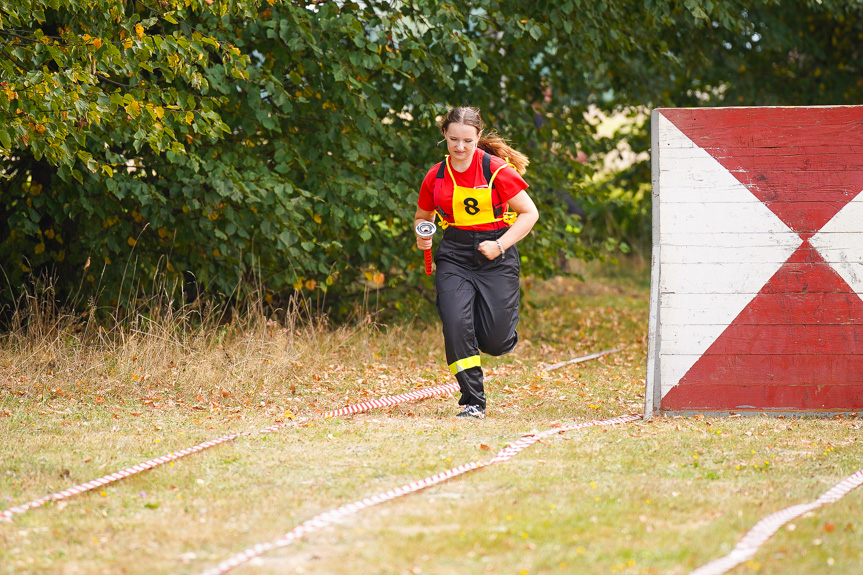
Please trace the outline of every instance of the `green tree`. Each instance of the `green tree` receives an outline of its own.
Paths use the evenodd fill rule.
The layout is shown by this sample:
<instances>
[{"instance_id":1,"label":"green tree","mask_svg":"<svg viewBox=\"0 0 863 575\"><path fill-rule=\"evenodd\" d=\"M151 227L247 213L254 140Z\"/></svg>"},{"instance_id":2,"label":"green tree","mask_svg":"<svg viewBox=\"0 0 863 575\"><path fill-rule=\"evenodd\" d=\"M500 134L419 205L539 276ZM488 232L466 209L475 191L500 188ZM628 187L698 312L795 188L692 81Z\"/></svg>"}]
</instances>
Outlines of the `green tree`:
<instances>
[{"instance_id":1,"label":"green tree","mask_svg":"<svg viewBox=\"0 0 863 575\"><path fill-rule=\"evenodd\" d=\"M442 158L434 121L451 104L480 106L488 123L531 157L528 180L542 213L537 233L524 241L525 271L542 275L555 272L560 257L592 257L606 235L645 229L649 199L645 161L610 179L591 181L592 165L578 162L579 152L598 160L625 139L639 152L648 148L646 123L613 138L598 139L584 115L595 108L612 112L676 105L849 103L860 100L861 3L824 0L589 2L570 0L547 3L490 0L456 3L435 0L390 2L164 0L160 1L0 0L0 158L0 263L8 279L6 297L13 297L25 274L44 271L57 275L61 294L81 293L115 303L162 285L194 280L195 289L238 297L257 286L272 294L327 292L328 303L344 309L364 285L384 284L383 296L399 298L408 290L429 291L410 229L419 182L430 165ZM583 204L586 222L567 214L567 194Z\"/></svg>"}]
</instances>

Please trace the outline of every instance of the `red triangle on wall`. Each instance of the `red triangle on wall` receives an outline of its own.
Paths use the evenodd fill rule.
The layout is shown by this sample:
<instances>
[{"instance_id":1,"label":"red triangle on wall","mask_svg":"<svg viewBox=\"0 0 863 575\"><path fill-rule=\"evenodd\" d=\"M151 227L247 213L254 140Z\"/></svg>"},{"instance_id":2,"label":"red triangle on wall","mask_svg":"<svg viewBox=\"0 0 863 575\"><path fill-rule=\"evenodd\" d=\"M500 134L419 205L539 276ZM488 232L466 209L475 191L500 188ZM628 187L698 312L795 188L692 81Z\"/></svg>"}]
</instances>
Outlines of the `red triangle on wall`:
<instances>
[{"instance_id":1,"label":"red triangle on wall","mask_svg":"<svg viewBox=\"0 0 863 575\"><path fill-rule=\"evenodd\" d=\"M863 107L838 106L811 108L730 108L719 114L710 109L666 109L661 114L698 146L706 151L786 224L804 239L811 237L863 189Z\"/></svg>"},{"instance_id":2,"label":"red triangle on wall","mask_svg":"<svg viewBox=\"0 0 863 575\"><path fill-rule=\"evenodd\" d=\"M863 301L809 243L805 241L671 390L661 400L661 409L670 411L775 410L842 410L863 408Z\"/></svg>"}]
</instances>

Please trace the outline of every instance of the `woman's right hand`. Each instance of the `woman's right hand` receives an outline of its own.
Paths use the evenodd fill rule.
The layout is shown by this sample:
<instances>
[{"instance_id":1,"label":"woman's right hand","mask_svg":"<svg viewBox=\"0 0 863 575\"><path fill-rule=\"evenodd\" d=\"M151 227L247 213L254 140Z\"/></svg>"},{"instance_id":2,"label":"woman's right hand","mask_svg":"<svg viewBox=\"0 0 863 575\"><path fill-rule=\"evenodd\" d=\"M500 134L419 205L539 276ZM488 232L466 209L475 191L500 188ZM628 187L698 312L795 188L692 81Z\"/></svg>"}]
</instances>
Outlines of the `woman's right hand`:
<instances>
[{"instance_id":1,"label":"woman's right hand","mask_svg":"<svg viewBox=\"0 0 863 575\"><path fill-rule=\"evenodd\" d=\"M418 224L422 222L433 222L435 217L433 212L418 208L415 215L413 225L414 223L414 230ZM432 248L432 237L423 238L417 234L417 247L421 250L428 250Z\"/></svg>"}]
</instances>

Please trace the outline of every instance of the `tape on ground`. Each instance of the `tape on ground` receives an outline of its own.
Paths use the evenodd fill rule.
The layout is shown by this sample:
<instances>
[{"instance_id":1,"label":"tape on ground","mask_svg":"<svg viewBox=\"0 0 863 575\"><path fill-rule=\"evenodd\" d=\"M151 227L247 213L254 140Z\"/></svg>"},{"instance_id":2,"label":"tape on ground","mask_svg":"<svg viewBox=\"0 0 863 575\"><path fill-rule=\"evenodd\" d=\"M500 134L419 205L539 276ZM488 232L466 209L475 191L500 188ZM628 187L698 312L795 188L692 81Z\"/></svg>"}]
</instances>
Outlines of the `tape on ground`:
<instances>
[{"instance_id":1,"label":"tape on ground","mask_svg":"<svg viewBox=\"0 0 863 575\"><path fill-rule=\"evenodd\" d=\"M242 432L203 442L199 444L131 466L96 479L85 482L37 499L0 511L0 520L11 520L14 516L42 506L53 501L60 501L118 481L215 446L232 441L238 438L255 434L275 432L291 424L283 422L255 432ZM446 393L454 393L460 390L457 383L443 385L367 401L322 414L318 417L327 418L359 413L378 408L424 399ZM574 359L547 369L555 369L561 365L594 359L619 350L609 350Z\"/></svg>"},{"instance_id":2,"label":"tape on ground","mask_svg":"<svg viewBox=\"0 0 863 575\"><path fill-rule=\"evenodd\" d=\"M828 504L834 503L858 487L863 483L863 470L860 470L835 485L816 500L811 502L792 506L772 514L758 522L738 543L728 555L710 562L692 571L689 575L722 575L736 566L753 558L760 547L786 523L810 511Z\"/></svg>"},{"instance_id":3,"label":"tape on ground","mask_svg":"<svg viewBox=\"0 0 863 575\"><path fill-rule=\"evenodd\" d=\"M345 517L371 507L443 482L471 471L509 460L526 448L547 437L584 428L628 423L642 419L641 415L626 415L606 420L597 420L555 428L543 432L528 434L523 436L503 449L493 458L484 462L471 462L431 476L320 514L304 522L273 542L257 544L220 563L215 567L206 571L201 575L221 575L269 551L292 544L307 534L328 526Z\"/></svg>"},{"instance_id":4,"label":"tape on ground","mask_svg":"<svg viewBox=\"0 0 863 575\"><path fill-rule=\"evenodd\" d=\"M288 422L274 425L255 432L242 432L203 442L199 444L128 467L101 477L28 502L23 504L0 511L0 520L11 520L14 516L42 506L50 502L63 500L118 481L142 472L202 451L211 447L235 440L240 437L275 432L292 424ZM453 383L376 399L364 402L321 414L318 418L328 418L364 412L373 409L424 399L446 393L453 393L459 390L458 384Z\"/></svg>"}]
</instances>

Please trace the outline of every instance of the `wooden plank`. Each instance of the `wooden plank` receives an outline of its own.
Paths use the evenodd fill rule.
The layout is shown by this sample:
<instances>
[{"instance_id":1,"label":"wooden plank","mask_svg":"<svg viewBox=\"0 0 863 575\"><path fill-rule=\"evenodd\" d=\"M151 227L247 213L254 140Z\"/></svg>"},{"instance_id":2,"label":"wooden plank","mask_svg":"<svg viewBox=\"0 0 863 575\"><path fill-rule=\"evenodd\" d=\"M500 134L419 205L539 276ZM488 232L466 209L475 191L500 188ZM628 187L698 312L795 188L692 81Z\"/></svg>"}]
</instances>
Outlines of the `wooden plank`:
<instances>
[{"instance_id":1,"label":"wooden plank","mask_svg":"<svg viewBox=\"0 0 863 575\"><path fill-rule=\"evenodd\" d=\"M799 384L840 385L863 385L863 355L857 354L835 355L750 355L710 355L703 358L707 365L705 370L714 374L713 383L739 384L741 379L745 379L745 384L762 385L774 385L778 382L794 378ZM660 358L663 364L675 362L691 362L694 366L693 358L661 353ZM685 385L675 382L667 382L663 379L663 397L674 385ZM685 381L685 375L677 381Z\"/></svg>"},{"instance_id":2,"label":"wooden plank","mask_svg":"<svg viewBox=\"0 0 863 575\"><path fill-rule=\"evenodd\" d=\"M805 146L791 145L779 147L773 146L749 147L736 147L719 145L715 146L707 145L698 147L708 152L713 158L745 158L749 157L762 158L800 158L804 161L813 157L833 158L842 162L848 155L863 154L863 137L857 145L847 146L838 146L828 142L823 145L815 146ZM661 148L663 157L668 160L685 159L691 155L693 147L688 145L678 148L673 145ZM850 158L853 164L863 168L863 158Z\"/></svg>"},{"instance_id":3,"label":"wooden plank","mask_svg":"<svg viewBox=\"0 0 863 575\"><path fill-rule=\"evenodd\" d=\"M661 345L662 354L685 355L695 355L708 343L709 347L703 352L702 356L719 355L795 355L831 354L863 354L863 324L855 324L793 325L773 324L769 325L735 324L723 330L720 337L705 342L706 337L693 337L694 330L670 330L664 335ZM711 326L700 326L706 333Z\"/></svg>"},{"instance_id":4,"label":"wooden plank","mask_svg":"<svg viewBox=\"0 0 863 575\"><path fill-rule=\"evenodd\" d=\"M740 325L734 324L725 331L703 355L716 355L745 354L801 355L863 354L863 327L859 324L803 325Z\"/></svg>"},{"instance_id":5,"label":"wooden plank","mask_svg":"<svg viewBox=\"0 0 863 575\"><path fill-rule=\"evenodd\" d=\"M737 229L726 233L751 234L769 232L779 233L791 231L816 233L845 206L840 202L758 202L765 208L771 211L779 221L770 225L760 209L753 210L750 202L715 202L693 201L691 202L676 202L663 204L660 221L677 234L718 232L709 226L707 217L710 212L734 213L737 218ZM782 222L787 221L795 224L795 228ZM784 229L776 227L780 222Z\"/></svg>"},{"instance_id":6,"label":"wooden plank","mask_svg":"<svg viewBox=\"0 0 863 575\"><path fill-rule=\"evenodd\" d=\"M659 353L662 357L675 356L681 356L685 358L696 358L704 354L728 328L728 324L706 323L704 324L686 324L675 326L675 329L664 329L660 343ZM691 365L688 365L684 371L676 375L676 381L680 380ZM670 372L666 375L671 376Z\"/></svg>"},{"instance_id":7,"label":"wooden plank","mask_svg":"<svg viewBox=\"0 0 863 575\"><path fill-rule=\"evenodd\" d=\"M847 284L840 279L832 266L823 262L796 262L783 264L782 273L774 277L769 285L765 285L761 292L765 294L814 293L826 293L847 292L851 291ZM824 274L837 278L835 282L819 281L816 280Z\"/></svg>"},{"instance_id":8,"label":"wooden plank","mask_svg":"<svg viewBox=\"0 0 863 575\"><path fill-rule=\"evenodd\" d=\"M706 202L680 203L667 203L661 205L660 222L664 229L673 230L677 233L699 233L724 231L730 233L788 232L790 227L786 225L762 203L753 197L751 202L710 203Z\"/></svg>"},{"instance_id":9,"label":"wooden plank","mask_svg":"<svg viewBox=\"0 0 863 575\"><path fill-rule=\"evenodd\" d=\"M756 263L775 264L776 270L788 260L781 260L782 255L776 249L776 245L758 245L754 243L746 247L737 246L705 245L708 243L700 240L701 245L675 245L670 242L664 245L661 265L668 265L706 263L718 264L740 262L740 250L745 248L747 260ZM854 263L860 265L863 261L863 247L852 249L845 247L857 242L852 242L849 236L844 247L833 247L816 250L822 263L835 269L834 264L843 263Z\"/></svg>"},{"instance_id":10,"label":"wooden plank","mask_svg":"<svg viewBox=\"0 0 863 575\"><path fill-rule=\"evenodd\" d=\"M739 262L742 248L747 251L747 259L753 262L773 264L777 270L788 258L782 259L782 253L777 250L776 245L726 246L709 245L697 246L688 245L682 246L665 244L662 254L661 265L685 265L703 263L718 264Z\"/></svg>"},{"instance_id":11,"label":"wooden plank","mask_svg":"<svg viewBox=\"0 0 863 575\"><path fill-rule=\"evenodd\" d=\"M771 293L846 293L851 291L846 282L823 285L809 281L812 274L824 273L835 274L833 266L827 262L804 263L787 263L773 266L777 273L781 268L783 273L768 286L754 287L751 281L747 290L724 281L727 274L741 273L740 264L733 262L720 263L661 263L662 272L660 287L662 295L672 294Z\"/></svg>"},{"instance_id":12,"label":"wooden plank","mask_svg":"<svg viewBox=\"0 0 863 575\"><path fill-rule=\"evenodd\" d=\"M783 147L787 145L800 146L859 146L863 137L863 109L859 106L838 106L834 107L774 107L690 109L660 109L659 113L677 125L687 125L685 131L696 144L712 147ZM689 125L696 125L701 129L690 129ZM666 134L660 133L659 137L663 142Z\"/></svg>"},{"instance_id":13,"label":"wooden plank","mask_svg":"<svg viewBox=\"0 0 863 575\"><path fill-rule=\"evenodd\" d=\"M863 323L863 313L860 295L845 293L833 293L831 294L763 294L759 296L765 302L761 305L772 308L774 312L766 317L747 307L734 319L734 323L740 325L798 325L817 324L828 325L835 324L839 325ZM673 299L667 298L660 303L660 313L663 326L672 334L676 326L685 325L703 325L713 320L710 308L717 306L728 306L730 298L739 298L739 294L679 294Z\"/></svg>"},{"instance_id":14,"label":"wooden plank","mask_svg":"<svg viewBox=\"0 0 863 575\"><path fill-rule=\"evenodd\" d=\"M662 399L662 409L674 411L716 411L769 410L786 411L809 410L863 410L863 384L847 385L774 385L759 383L720 386L680 386Z\"/></svg>"},{"instance_id":15,"label":"wooden plank","mask_svg":"<svg viewBox=\"0 0 863 575\"><path fill-rule=\"evenodd\" d=\"M782 187L800 182L813 182L811 188L814 193L822 186L843 188L850 182L857 182L863 175L863 160L860 156L854 157L854 152L849 152L850 156L844 163L854 165L846 170L830 162L830 158L810 156L809 170L803 168L804 157L783 158L773 156L758 160L751 156L743 156L739 158L717 158L702 148L690 148L684 153L678 152L678 158L673 160L663 156L663 162L660 167L660 178L674 178L675 182L698 181L715 169L713 164L719 164L743 184L764 185L775 182L781 183ZM756 171L754 167L745 165L742 161L734 163L747 157L752 164L758 161L763 162ZM801 161L799 166L790 167L791 159ZM680 170L680 163L685 163L686 170ZM747 175L756 177L749 179L739 179Z\"/></svg>"},{"instance_id":16,"label":"wooden plank","mask_svg":"<svg viewBox=\"0 0 863 575\"><path fill-rule=\"evenodd\" d=\"M857 293L817 293L813 292L789 294L765 293L758 294L756 299L734 319L733 325L846 325L863 323L863 301Z\"/></svg>"},{"instance_id":17,"label":"wooden plank","mask_svg":"<svg viewBox=\"0 0 863 575\"><path fill-rule=\"evenodd\" d=\"M787 188L780 193L772 190L765 190L759 191L761 202L769 204L791 204L828 201L833 202L839 210L861 193L860 189L841 187L830 188L824 187L814 192L802 184L793 188ZM722 204L740 202L730 192L734 186L720 186L707 181L700 181L684 185L679 183L680 189L678 194L662 198L662 203L678 203L689 204L707 201Z\"/></svg>"},{"instance_id":18,"label":"wooden plank","mask_svg":"<svg viewBox=\"0 0 863 575\"><path fill-rule=\"evenodd\" d=\"M728 293L755 294L759 293L763 285L770 277L772 272L779 269L780 265L762 264L762 266L769 266L769 271L750 270L748 266L739 263L721 263L661 264L660 289L663 295L682 293L686 294L697 293Z\"/></svg>"},{"instance_id":19,"label":"wooden plank","mask_svg":"<svg viewBox=\"0 0 863 575\"><path fill-rule=\"evenodd\" d=\"M769 174L775 172L792 172L803 175L818 172L833 172L834 181L842 181L835 172L849 172L854 171L863 172L863 146L831 147L829 152L823 147L819 153L816 148L699 148L709 153L714 161L731 163L741 160L769 160L769 168L762 173ZM687 171L698 172L700 162L706 161L694 152L695 148L668 148L662 150L664 162L661 167L661 175L680 171L677 164L684 161L687 165ZM725 167L732 173L750 171L741 165L733 165Z\"/></svg>"},{"instance_id":20,"label":"wooden plank","mask_svg":"<svg viewBox=\"0 0 863 575\"><path fill-rule=\"evenodd\" d=\"M792 246L796 249L803 243L799 234L786 228L785 232L758 232L738 233L705 231L701 232L690 232L662 231L660 237L661 246L691 247L695 249L704 247L735 248L779 246ZM826 250L832 250L836 253L843 251L849 251L863 253L863 225L860 231L831 231L823 229L809 240L811 245L823 256ZM844 215L844 211L839 215Z\"/></svg>"}]
</instances>

